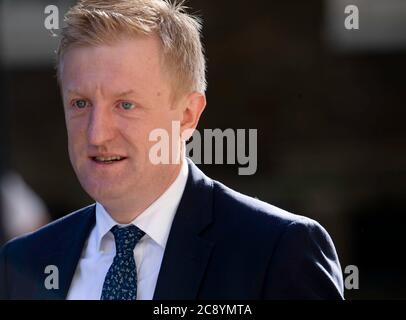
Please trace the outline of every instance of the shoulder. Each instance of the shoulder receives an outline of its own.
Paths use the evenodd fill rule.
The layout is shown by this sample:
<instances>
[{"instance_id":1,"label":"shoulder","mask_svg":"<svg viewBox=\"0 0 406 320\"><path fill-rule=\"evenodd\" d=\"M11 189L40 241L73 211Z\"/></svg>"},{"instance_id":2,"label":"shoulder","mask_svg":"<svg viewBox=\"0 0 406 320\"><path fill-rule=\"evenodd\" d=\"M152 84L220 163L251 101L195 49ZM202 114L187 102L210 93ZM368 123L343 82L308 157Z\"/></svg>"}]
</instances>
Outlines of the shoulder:
<instances>
[{"instance_id":1,"label":"shoulder","mask_svg":"<svg viewBox=\"0 0 406 320\"><path fill-rule=\"evenodd\" d=\"M260 248L268 253L275 252L276 248L280 248L286 245L291 246L292 250L323 250L327 252L329 256L336 258L336 253L333 241L326 229L318 222L310 218L292 213L260 200L240 193L228 187L217 181L213 180L213 188L214 192L213 201L213 209L216 222L214 228L218 234L223 233L233 241L239 242L244 238L246 245L255 248Z\"/></svg>"},{"instance_id":2,"label":"shoulder","mask_svg":"<svg viewBox=\"0 0 406 320\"><path fill-rule=\"evenodd\" d=\"M91 219L94 211L94 204L80 209L52 222L41 228L33 232L20 236L9 241L3 246L2 253L6 252L10 254L14 253L18 254L21 253L28 252L32 255L43 250L44 247L49 248L58 245L58 239L66 233L74 232L77 227Z\"/></svg>"},{"instance_id":3,"label":"shoulder","mask_svg":"<svg viewBox=\"0 0 406 320\"><path fill-rule=\"evenodd\" d=\"M299 215L294 214L257 199L244 195L229 188L218 182L214 181L214 209L216 220L223 222L218 224L216 233L231 244L228 248L238 243L239 256L245 256L247 261L266 261L266 277L264 281L264 298L294 298L298 299L321 298L342 299L343 293L343 283L340 264L332 239L325 229L315 220Z\"/></svg>"},{"instance_id":4,"label":"shoulder","mask_svg":"<svg viewBox=\"0 0 406 320\"><path fill-rule=\"evenodd\" d=\"M247 231L263 233L267 235L284 232L284 231L293 229L304 230L320 230L324 233L324 228L316 221L310 218L301 215L295 214L253 197L248 196L234 190L217 181L213 180L214 200L213 204L217 217L229 222L231 226L240 227Z\"/></svg>"}]
</instances>

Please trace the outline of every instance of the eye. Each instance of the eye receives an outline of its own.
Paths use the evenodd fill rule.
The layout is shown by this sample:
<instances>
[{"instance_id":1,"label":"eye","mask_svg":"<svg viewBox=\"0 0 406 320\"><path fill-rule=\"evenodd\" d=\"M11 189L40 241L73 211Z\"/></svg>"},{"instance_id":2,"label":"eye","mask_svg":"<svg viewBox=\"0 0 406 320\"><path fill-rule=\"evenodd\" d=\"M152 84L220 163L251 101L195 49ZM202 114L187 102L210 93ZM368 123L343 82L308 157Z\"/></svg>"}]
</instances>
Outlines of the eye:
<instances>
[{"instance_id":1,"label":"eye","mask_svg":"<svg viewBox=\"0 0 406 320\"><path fill-rule=\"evenodd\" d=\"M120 104L119 104L121 108L123 108L125 110L130 110L134 108L135 106L136 105L130 102L124 101L125 102L120 102Z\"/></svg>"},{"instance_id":2,"label":"eye","mask_svg":"<svg viewBox=\"0 0 406 320\"><path fill-rule=\"evenodd\" d=\"M73 106L79 109L82 109L88 106L88 102L87 101L82 99L78 99L73 102Z\"/></svg>"}]
</instances>

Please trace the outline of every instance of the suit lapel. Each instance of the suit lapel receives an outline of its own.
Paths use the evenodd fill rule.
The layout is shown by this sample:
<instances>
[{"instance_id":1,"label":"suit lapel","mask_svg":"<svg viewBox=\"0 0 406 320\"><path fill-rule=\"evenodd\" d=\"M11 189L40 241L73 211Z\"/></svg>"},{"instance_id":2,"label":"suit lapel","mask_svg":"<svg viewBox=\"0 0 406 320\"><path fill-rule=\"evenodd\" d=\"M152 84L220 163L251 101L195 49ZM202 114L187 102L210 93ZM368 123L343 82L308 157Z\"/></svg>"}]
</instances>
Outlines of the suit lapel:
<instances>
[{"instance_id":1,"label":"suit lapel","mask_svg":"<svg viewBox=\"0 0 406 320\"><path fill-rule=\"evenodd\" d=\"M53 249L49 251L49 254L43 256L40 265L43 275L46 266L53 265L58 268L59 289L45 289L44 280L47 275L45 274L43 279L38 282L36 298L35 296L34 299L66 299L67 294L83 248L91 230L95 223L95 206L93 205L83 209L81 212L76 213L76 217L74 217L64 229L64 231L55 239L55 243L51 244Z\"/></svg>"},{"instance_id":2,"label":"suit lapel","mask_svg":"<svg viewBox=\"0 0 406 320\"><path fill-rule=\"evenodd\" d=\"M208 178L188 159L189 170L189 174L185 190L172 224L158 278L153 299L158 300L181 299L196 299L201 282L214 244L207 240L202 238L199 234L208 226L212 219L212 188L213 190L212 180Z\"/></svg>"}]
</instances>

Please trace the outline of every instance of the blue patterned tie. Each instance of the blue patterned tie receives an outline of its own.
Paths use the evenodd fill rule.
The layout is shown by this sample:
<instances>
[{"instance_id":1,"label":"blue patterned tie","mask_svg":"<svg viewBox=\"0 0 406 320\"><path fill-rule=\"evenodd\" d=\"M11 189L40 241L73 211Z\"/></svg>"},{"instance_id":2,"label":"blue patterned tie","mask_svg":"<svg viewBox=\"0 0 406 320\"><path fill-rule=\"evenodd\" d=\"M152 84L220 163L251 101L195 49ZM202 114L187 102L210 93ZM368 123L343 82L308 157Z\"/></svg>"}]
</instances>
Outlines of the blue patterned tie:
<instances>
[{"instance_id":1,"label":"blue patterned tie","mask_svg":"<svg viewBox=\"0 0 406 320\"><path fill-rule=\"evenodd\" d=\"M145 233L134 225L121 228L115 225L111 230L115 238L116 248L116 254L112 263L106 275L104 282L101 296L101 300L136 300L137 292L137 274L133 251L138 241L143 237Z\"/></svg>"}]
</instances>

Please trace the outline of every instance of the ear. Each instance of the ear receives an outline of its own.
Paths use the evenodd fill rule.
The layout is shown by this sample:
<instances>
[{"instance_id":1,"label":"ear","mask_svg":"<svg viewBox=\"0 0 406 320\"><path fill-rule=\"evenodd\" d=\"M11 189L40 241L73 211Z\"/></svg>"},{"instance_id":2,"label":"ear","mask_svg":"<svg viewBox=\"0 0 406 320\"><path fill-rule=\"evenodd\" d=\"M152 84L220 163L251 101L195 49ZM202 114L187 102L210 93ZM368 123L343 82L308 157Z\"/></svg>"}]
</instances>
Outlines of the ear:
<instances>
[{"instance_id":1,"label":"ear","mask_svg":"<svg viewBox=\"0 0 406 320\"><path fill-rule=\"evenodd\" d=\"M196 128L201 115L206 105L206 98L204 94L197 92L191 92L185 99L183 107L181 125L181 133L183 137L187 140L192 136L193 132Z\"/></svg>"}]
</instances>

